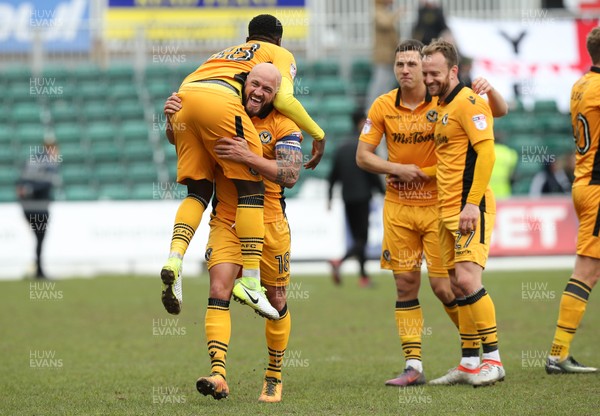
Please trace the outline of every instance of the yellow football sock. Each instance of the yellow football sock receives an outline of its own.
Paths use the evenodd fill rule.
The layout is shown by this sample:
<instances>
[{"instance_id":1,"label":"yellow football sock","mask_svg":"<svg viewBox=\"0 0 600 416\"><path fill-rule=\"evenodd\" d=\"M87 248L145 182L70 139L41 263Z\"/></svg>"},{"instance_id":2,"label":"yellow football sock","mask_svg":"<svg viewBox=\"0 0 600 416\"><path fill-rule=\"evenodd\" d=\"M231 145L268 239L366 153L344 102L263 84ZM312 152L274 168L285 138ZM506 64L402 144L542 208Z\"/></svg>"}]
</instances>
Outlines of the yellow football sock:
<instances>
[{"instance_id":1,"label":"yellow football sock","mask_svg":"<svg viewBox=\"0 0 600 416\"><path fill-rule=\"evenodd\" d=\"M479 335L470 309L465 298L457 298L459 331L461 342L462 357L477 357L479 360L479 351L481 344L481 340Z\"/></svg>"},{"instance_id":2,"label":"yellow football sock","mask_svg":"<svg viewBox=\"0 0 600 416\"><path fill-rule=\"evenodd\" d=\"M421 341L424 321L422 311L418 299L406 301L396 301L395 316L398 331L401 341L404 355L406 362L410 359L421 361Z\"/></svg>"},{"instance_id":3,"label":"yellow football sock","mask_svg":"<svg viewBox=\"0 0 600 416\"><path fill-rule=\"evenodd\" d=\"M265 331L267 345L269 358L269 363L264 377L272 377L281 380L282 376L281 372L282 362L288 342L291 330L291 317L286 304L280 312L281 319L277 320L266 320Z\"/></svg>"},{"instance_id":4,"label":"yellow football sock","mask_svg":"<svg viewBox=\"0 0 600 416\"><path fill-rule=\"evenodd\" d=\"M495 309L493 302L490 296L483 287L476 292L466 297L466 302L469 306L478 334L481 339L483 353L486 354L498 350L498 341L496 324Z\"/></svg>"},{"instance_id":5,"label":"yellow football sock","mask_svg":"<svg viewBox=\"0 0 600 416\"><path fill-rule=\"evenodd\" d=\"M231 332L231 323L229 305L229 301L212 298L209 298L208 305L205 317L205 328L208 350L211 362L211 373L220 373L225 379L226 375L226 358Z\"/></svg>"},{"instance_id":6,"label":"yellow football sock","mask_svg":"<svg viewBox=\"0 0 600 416\"><path fill-rule=\"evenodd\" d=\"M265 229L263 220L264 204L264 195L258 194L239 197L236 215L236 231L240 241L243 266L244 272L248 270L255 270L256 277L260 276L258 273L262 253ZM245 277L248 274L244 273Z\"/></svg>"},{"instance_id":7,"label":"yellow football sock","mask_svg":"<svg viewBox=\"0 0 600 416\"><path fill-rule=\"evenodd\" d=\"M195 194L189 194L181 203L176 213L170 249L171 253L177 253L184 256L198 226L208 203Z\"/></svg>"},{"instance_id":8,"label":"yellow football sock","mask_svg":"<svg viewBox=\"0 0 600 416\"><path fill-rule=\"evenodd\" d=\"M552 356L558 357L561 361L568 357L570 345L572 341L586 309L588 299L591 292L591 288L581 281L571 278L567 284L565 289L561 297L557 325L550 354Z\"/></svg>"},{"instance_id":9,"label":"yellow football sock","mask_svg":"<svg viewBox=\"0 0 600 416\"><path fill-rule=\"evenodd\" d=\"M457 328L459 327L458 314L458 305L456 299L447 304L444 304L444 308L446 312L450 318Z\"/></svg>"}]
</instances>

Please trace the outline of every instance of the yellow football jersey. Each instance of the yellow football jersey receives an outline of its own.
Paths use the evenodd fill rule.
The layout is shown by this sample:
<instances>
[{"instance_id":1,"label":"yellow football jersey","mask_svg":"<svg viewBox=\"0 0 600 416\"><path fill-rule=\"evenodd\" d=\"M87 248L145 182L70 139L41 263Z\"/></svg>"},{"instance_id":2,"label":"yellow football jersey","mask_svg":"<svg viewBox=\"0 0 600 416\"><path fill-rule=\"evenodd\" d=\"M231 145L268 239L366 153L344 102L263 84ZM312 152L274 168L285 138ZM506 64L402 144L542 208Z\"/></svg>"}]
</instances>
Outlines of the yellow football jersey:
<instances>
[{"instance_id":1,"label":"yellow football jersey","mask_svg":"<svg viewBox=\"0 0 600 416\"><path fill-rule=\"evenodd\" d=\"M377 146L385 133L389 161L404 164L414 164L422 168L432 166L436 164L434 137L434 132L436 117L435 105L429 95L413 110L403 105L401 101L400 89L398 88L378 97L370 108L365 125L358 140ZM437 203L438 194L435 179L427 183L412 183L400 184L400 189L396 190L390 186L387 187L385 199L389 201L408 205L419 206L433 205Z\"/></svg>"},{"instance_id":2,"label":"yellow football jersey","mask_svg":"<svg viewBox=\"0 0 600 416\"><path fill-rule=\"evenodd\" d=\"M571 117L576 147L576 161L574 186L591 185L600 185L600 154L599 150L600 132L600 67L594 67L573 85L570 102Z\"/></svg>"},{"instance_id":3,"label":"yellow football jersey","mask_svg":"<svg viewBox=\"0 0 600 416\"><path fill-rule=\"evenodd\" d=\"M437 110L437 122L435 128L435 140L437 160L437 182L441 216L445 218L459 214L466 202L473 180L476 160L478 156L473 148L474 144L484 140L494 140L493 125L493 117L488 103L469 88L460 83L449 95L444 102L439 102ZM489 184L479 206L483 212L495 213L495 200Z\"/></svg>"},{"instance_id":4,"label":"yellow football jersey","mask_svg":"<svg viewBox=\"0 0 600 416\"><path fill-rule=\"evenodd\" d=\"M295 123L274 109L263 119L257 117L251 118L263 145L263 157L270 160L275 160L275 145L283 139L293 139L285 145L297 146L299 151L302 138L301 131ZM221 169L217 169L215 176L215 185L216 195L213 199L213 214L230 221L235 222L238 196L234 183L225 177ZM264 213L264 223L266 224L281 220L285 215L285 204L283 194L283 188L278 184L263 178L265 186Z\"/></svg>"},{"instance_id":5,"label":"yellow football jersey","mask_svg":"<svg viewBox=\"0 0 600 416\"><path fill-rule=\"evenodd\" d=\"M294 57L291 52L280 46L270 43L262 41L251 41L239 45L233 46L222 51L214 54L192 73L185 78L182 85L191 82L207 79L220 79L228 82L241 91L241 84L235 79L235 75L245 72L249 72L256 64L261 63L270 62L278 68L282 76L289 79L292 83L296 73L296 67Z\"/></svg>"}]
</instances>

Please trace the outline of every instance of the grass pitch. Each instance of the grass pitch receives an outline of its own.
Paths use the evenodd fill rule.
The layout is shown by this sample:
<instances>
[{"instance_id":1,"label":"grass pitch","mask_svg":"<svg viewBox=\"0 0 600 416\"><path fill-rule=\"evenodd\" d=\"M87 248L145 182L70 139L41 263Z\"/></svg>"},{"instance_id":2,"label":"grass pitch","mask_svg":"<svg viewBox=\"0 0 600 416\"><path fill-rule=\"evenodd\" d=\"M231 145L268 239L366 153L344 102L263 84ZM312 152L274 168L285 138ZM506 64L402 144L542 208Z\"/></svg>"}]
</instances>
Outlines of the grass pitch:
<instances>
[{"instance_id":1,"label":"grass pitch","mask_svg":"<svg viewBox=\"0 0 600 416\"><path fill-rule=\"evenodd\" d=\"M228 356L229 399L219 401L197 394L194 380L210 372L203 329L208 285L207 276L184 278L184 309L177 318L164 312L160 299L160 278L114 276L49 282L0 282L2 297L0 324L2 330L0 378L0 414L7 415L381 415L394 414L522 415L595 414L599 405L600 376L546 375L542 367L553 336L560 296L571 272L567 271L485 273L484 282L496 305L501 354L507 373L506 381L491 387L475 389L469 386L396 388L383 386L384 381L403 371L403 360L394 320L395 288L390 274L374 276L376 288L359 289L356 276L345 276L343 287L334 287L328 276L293 276L288 304L292 315L292 334L284 363L283 403L266 405L257 402L267 358L264 336L264 321L245 307L232 302L232 336ZM427 379L438 377L457 364L460 357L458 334L438 301L434 298L424 278L420 298L425 317L423 357ZM600 302L592 297L572 348L575 357L585 364L600 366L598 327L600 323Z\"/></svg>"}]
</instances>

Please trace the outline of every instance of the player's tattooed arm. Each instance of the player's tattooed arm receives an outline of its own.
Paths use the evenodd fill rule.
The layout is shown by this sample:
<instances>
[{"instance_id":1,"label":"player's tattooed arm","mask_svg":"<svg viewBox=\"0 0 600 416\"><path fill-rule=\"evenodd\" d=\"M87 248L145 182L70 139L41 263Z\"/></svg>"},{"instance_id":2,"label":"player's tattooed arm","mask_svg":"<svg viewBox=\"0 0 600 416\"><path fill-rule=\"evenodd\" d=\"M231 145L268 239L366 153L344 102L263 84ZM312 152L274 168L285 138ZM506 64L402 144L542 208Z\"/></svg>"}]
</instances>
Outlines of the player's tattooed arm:
<instances>
[{"instance_id":1,"label":"player's tattooed arm","mask_svg":"<svg viewBox=\"0 0 600 416\"><path fill-rule=\"evenodd\" d=\"M279 143L275 148L277 168L275 180L276 183L284 187L290 188L294 186L299 177L302 164L303 155L299 146L291 145L287 143Z\"/></svg>"}]
</instances>

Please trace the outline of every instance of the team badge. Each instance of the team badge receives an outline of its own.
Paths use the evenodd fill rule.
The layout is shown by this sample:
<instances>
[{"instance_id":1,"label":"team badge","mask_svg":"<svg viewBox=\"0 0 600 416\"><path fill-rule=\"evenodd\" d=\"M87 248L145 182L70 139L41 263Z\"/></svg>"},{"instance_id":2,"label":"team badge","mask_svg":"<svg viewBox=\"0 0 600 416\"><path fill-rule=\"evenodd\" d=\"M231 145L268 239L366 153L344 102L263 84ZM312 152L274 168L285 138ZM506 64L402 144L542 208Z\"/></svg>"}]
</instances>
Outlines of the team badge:
<instances>
[{"instance_id":1,"label":"team badge","mask_svg":"<svg viewBox=\"0 0 600 416\"><path fill-rule=\"evenodd\" d=\"M255 170L253 168L249 168L249 171L252 175L257 176L260 174Z\"/></svg>"},{"instance_id":2,"label":"team badge","mask_svg":"<svg viewBox=\"0 0 600 416\"><path fill-rule=\"evenodd\" d=\"M259 137L262 144L267 144L271 142L272 140L272 136L270 132L266 131L263 131L259 133Z\"/></svg>"},{"instance_id":3,"label":"team badge","mask_svg":"<svg viewBox=\"0 0 600 416\"><path fill-rule=\"evenodd\" d=\"M372 126L372 122L371 120L367 118L367 120L366 120L362 130L362 134L368 134L370 131Z\"/></svg>"},{"instance_id":4,"label":"team badge","mask_svg":"<svg viewBox=\"0 0 600 416\"><path fill-rule=\"evenodd\" d=\"M438 115L436 110L430 110L426 115L427 120L432 123L434 123L437 121Z\"/></svg>"},{"instance_id":5,"label":"team badge","mask_svg":"<svg viewBox=\"0 0 600 416\"><path fill-rule=\"evenodd\" d=\"M448 123L449 114L447 112L443 117L441 121L443 125L447 125Z\"/></svg>"},{"instance_id":6,"label":"team badge","mask_svg":"<svg viewBox=\"0 0 600 416\"><path fill-rule=\"evenodd\" d=\"M479 130L485 130L487 127L487 123L485 115L481 114L479 114L472 117L473 123L474 121L475 127Z\"/></svg>"},{"instance_id":7,"label":"team badge","mask_svg":"<svg viewBox=\"0 0 600 416\"><path fill-rule=\"evenodd\" d=\"M390 262L391 260L391 256L389 250L384 250L382 254L383 259L387 262Z\"/></svg>"},{"instance_id":8,"label":"team badge","mask_svg":"<svg viewBox=\"0 0 600 416\"><path fill-rule=\"evenodd\" d=\"M294 77L295 78L297 71L296 65L293 63L291 63L290 68L290 73L293 81Z\"/></svg>"},{"instance_id":9,"label":"team badge","mask_svg":"<svg viewBox=\"0 0 600 416\"><path fill-rule=\"evenodd\" d=\"M205 252L205 260L208 261L210 260L213 249L211 248L207 248Z\"/></svg>"}]
</instances>

